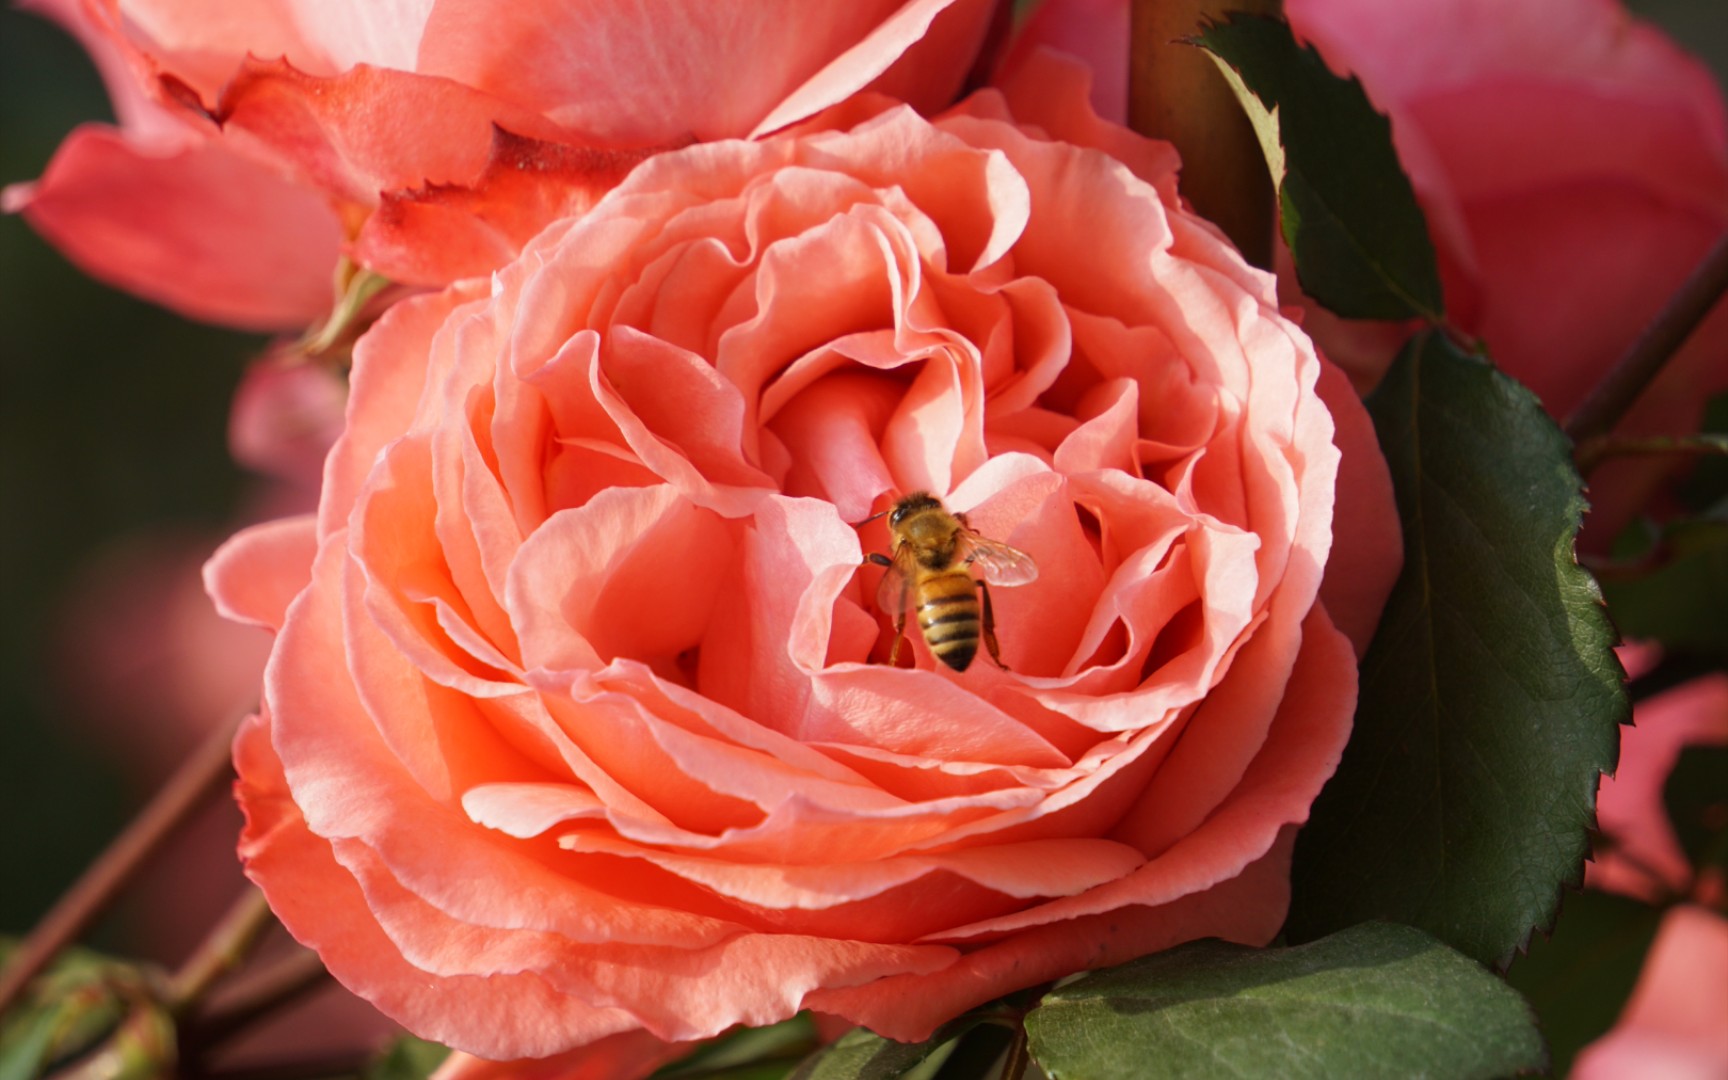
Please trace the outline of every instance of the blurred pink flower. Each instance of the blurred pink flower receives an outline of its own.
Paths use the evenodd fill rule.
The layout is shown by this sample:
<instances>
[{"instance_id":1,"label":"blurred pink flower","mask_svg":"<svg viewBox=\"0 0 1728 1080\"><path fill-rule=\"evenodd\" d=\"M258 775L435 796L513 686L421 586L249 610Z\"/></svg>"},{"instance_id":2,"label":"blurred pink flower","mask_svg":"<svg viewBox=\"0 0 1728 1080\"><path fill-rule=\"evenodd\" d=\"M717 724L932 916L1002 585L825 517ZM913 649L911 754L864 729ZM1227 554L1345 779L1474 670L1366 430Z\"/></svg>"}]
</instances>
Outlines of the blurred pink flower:
<instances>
[{"instance_id":1,"label":"blurred pink flower","mask_svg":"<svg viewBox=\"0 0 1728 1080\"><path fill-rule=\"evenodd\" d=\"M1728 920L1720 912L1683 904L1666 912L1632 995L1613 1030L1581 1051L1570 1074L1573 1080L1719 1080L1728 1075Z\"/></svg>"},{"instance_id":2,"label":"blurred pink flower","mask_svg":"<svg viewBox=\"0 0 1728 1080\"><path fill-rule=\"evenodd\" d=\"M123 537L83 569L66 597L53 630L52 675L64 716L82 742L106 759L140 799L158 787L211 732L255 705L269 642L267 633L220 618L204 594L199 570L219 537L187 528L157 528ZM184 961L247 884L232 848L242 820L233 804L221 800L197 814L150 863L122 898L125 951L170 967ZM288 1055L365 1048L397 1028L370 1006L333 984L222 1048L222 1064L260 1063ZM286 509L304 508L305 491L293 496L272 485L257 493L256 503ZM285 936L265 953L282 955Z\"/></svg>"},{"instance_id":3,"label":"blurred pink flower","mask_svg":"<svg viewBox=\"0 0 1728 1080\"><path fill-rule=\"evenodd\" d=\"M1586 885L1652 902L1667 898L1688 896L1693 885L1693 868L1679 844L1663 801L1664 786L1683 748L1693 745L1728 746L1728 674L1716 673L1696 678L1637 704L1633 725L1621 729L1621 756L1614 777L1603 777L1598 796L1598 829L1605 837L1592 861L1586 864Z\"/></svg>"},{"instance_id":4,"label":"blurred pink flower","mask_svg":"<svg viewBox=\"0 0 1728 1080\"><path fill-rule=\"evenodd\" d=\"M327 365L307 361L290 353L271 353L251 363L237 388L229 417L229 445L232 456L241 465L294 486L314 506L326 455L341 434L348 393L346 379ZM301 507L274 516L306 509Z\"/></svg>"}]
</instances>

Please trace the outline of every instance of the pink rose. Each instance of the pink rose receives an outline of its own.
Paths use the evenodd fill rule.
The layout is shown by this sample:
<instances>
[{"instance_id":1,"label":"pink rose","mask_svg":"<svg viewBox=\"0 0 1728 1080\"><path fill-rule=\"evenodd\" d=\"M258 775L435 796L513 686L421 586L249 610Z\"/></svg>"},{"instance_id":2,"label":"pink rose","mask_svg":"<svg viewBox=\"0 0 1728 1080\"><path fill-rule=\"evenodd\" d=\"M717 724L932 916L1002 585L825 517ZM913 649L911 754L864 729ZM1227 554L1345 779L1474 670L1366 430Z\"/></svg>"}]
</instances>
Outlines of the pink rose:
<instances>
[{"instance_id":1,"label":"pink rose","mask_svg":"<svg viewBox=\"0 0 1728 1080\"><path fill-rule=\"evenodd\" d=\"M1721 91L1707 70L1653 28L1630 19L1616 0L1454 0L1391 4L1381 0L1288 0L1284 9L1292 25L1336 69L1356 74L1376 106L1390 115L1399 156L1424 208L1440 258L1449 313L1458 326L1484 339L1497 365L1532 388L1558 419L1574 410L1728 227L1728 128ZM1018 56L1043 43L1083 56L1100 71L1094 90L1101 113L1120 117L1125 109L1127 0L1045 0L1014 48ZM1617 430L1627 435L1696 432L1705 398L1728 387L1728 306L1720 306ZM1324 350L1366 388L1379 380L1403 336L1403 329L1342 322L1316 309L1306 324ZM1605 541L1643 504L1665 471L1663 462L1619 460L1593 473L1593 532Z\"/></svg>"},{"instance_id":2,"label":"pink rose","mask_svg":"<svg viewBox=\"0 0 1728 1080\"><path fill-rule=\"evenodd\" d=\"M304 327L329 308L331 279L341 253L397 282L436 286L502 266L544 223L586 207L648 153L693 141L760 134L796 122L869 86L932 110L953 100L992 20L994 0L878 0L832 5L780 0L661 0L632 4L419 0L383 5L286 2L240 5L182 0L27 0L81 38L105 76L122 126L88 125L70 135L38 182L8 189L4 201L90 273L193 317L265 329Z\"/></svg>"},{"instance_id":3,"label":"pink rose","mask_svg":"<svg viewBox=\"0 0 1728 1080\"><path fill-rule=\"evenodd\" d=\"M1205 936L1265 944L1283 923L1292 835L1343 749L1355 701L1355 660L1399 565L1389 479L1349 385L1278 310L1272 284L1176 199L1173 152L1090 117L1073 77L1044 79L1025 101L984 93L932 124L907 109L854 103L782 137L701 145L651 158L586 215L553 225L496 276L397 304L358 344L347 430L328 460L318 517L243 533L214 558L206 578L227 613L277 628L263 710L237 742L246 865L285 922L347 985L417 1032L489 1059L544 1056L624 1031L683 1041L814 1009L908 1040L1001 993ZM1004 670L981 653L962 673L938 663L914 628L896 669L869 553L889 550L884 508L921 488L1037 562L1036 582L992 591ZM1347 572L1322 584L1329 553Z\"/></svg>"},{"instance_id":4,"label":"pink rose","mask_svg":"<svg viewBox=\"0 0 1728 1080\"><path fill-rule=\"evenodd\" d=\"M1587 866L1587 885L1653 902L1692 892L1694 870L1675 833L1664 802L1664 788L1682 751L1689 746L1728 745L1728 675L1716 673L1696 678L1636 704L1633 725L1622 730L1620 760L1613 776L1601 779L1596 816L1604 841Z\"/></svg>"},{"instance_id":5,"label":"pink rose","mask_svg":"<svg viewBox=\"0 0 1728 1080\"><path fill-rule=\"evenodd\" d=\"M1728 1027L1722 1020L1728 1013L1728 919L1715 910L1682 904L1669 910L1664 916L1631 997L1614 1028L1582 1051L1571 1073L1572 1080L1615 1080L1626 1076L1643 1080L1717 1080L1728 1073Z\"/></svg>"}]
</instances>

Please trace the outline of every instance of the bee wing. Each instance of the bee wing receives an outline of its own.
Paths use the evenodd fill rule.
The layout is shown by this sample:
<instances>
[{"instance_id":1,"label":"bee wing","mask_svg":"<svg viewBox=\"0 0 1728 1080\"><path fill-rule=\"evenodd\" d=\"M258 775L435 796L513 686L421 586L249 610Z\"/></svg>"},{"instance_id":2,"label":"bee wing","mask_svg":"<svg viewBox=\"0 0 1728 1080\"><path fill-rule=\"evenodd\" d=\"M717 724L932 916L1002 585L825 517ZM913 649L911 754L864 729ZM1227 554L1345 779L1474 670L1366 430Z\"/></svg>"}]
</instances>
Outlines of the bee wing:
<instances>
[{"instance_id":1,"label":"bee wing","mask_svg":"<svg viewBox=\"0 0 1728 1080\"><path fill-rule=\"evenodd\" d=\"M979 577L991 584L1006 586L1024 585L1037 579L1038 573L1036 563L1029 555L1008 545L967 531L963 537L965 564L977 570Z\"/></svg>"},{"instance_id":2,"label":"bee wing","mask_svg":"<svg viewBox=\"0 0 1728 1080\"><path fill-rule=\"evenodd\" d=\"M902 544L896 547L892 564L885 570L877 592L877 605L879 610L890 615L899 615L911 607L912 595L910 569L915 556L910 545Z\"/></svg>"}]
</instances>

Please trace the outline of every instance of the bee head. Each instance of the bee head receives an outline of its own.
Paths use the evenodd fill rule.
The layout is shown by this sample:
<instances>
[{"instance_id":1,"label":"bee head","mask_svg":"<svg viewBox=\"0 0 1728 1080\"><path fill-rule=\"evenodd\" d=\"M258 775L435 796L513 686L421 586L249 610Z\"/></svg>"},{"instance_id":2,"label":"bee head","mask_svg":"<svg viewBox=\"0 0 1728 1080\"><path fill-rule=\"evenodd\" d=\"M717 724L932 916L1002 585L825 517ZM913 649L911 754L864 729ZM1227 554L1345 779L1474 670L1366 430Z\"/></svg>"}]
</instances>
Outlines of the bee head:
<instances>
[{"instance_id":1,"label":"bee head","mask_svg":"<svg viewBox=\"0 0 1728 1080\"><path fill-rule=\"evenodd\" d=\"M927 492L920 491L909 494L898 502L889 514L889 527L897 527L911 514L941 506L941 502Z\"/></svg>"}]
</instances>

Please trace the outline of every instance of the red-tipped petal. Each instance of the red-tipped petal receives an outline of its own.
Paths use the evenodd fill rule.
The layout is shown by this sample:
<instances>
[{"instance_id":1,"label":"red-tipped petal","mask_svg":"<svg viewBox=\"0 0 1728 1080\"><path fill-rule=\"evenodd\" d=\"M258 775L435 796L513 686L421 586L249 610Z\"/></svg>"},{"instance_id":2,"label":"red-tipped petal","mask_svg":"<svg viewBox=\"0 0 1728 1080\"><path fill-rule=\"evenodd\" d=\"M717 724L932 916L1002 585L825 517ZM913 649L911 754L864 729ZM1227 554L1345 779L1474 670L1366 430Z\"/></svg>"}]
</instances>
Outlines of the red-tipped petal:
<instances>
[{"instance_id":1,"label":"red-tipped petal","mask_svg":"<svg viewBox=\"0 0 1728 1080\"><path fill-rule=\"evenodd\" d=\"M477 180L471 185L445 184L386 194L363 228L352 249L357 260L389 278L403 283L436 285L489 272L515 256L523 245L551 221L584 213L649 153L562 144L518 135L494 127L489 156Z\"/></svg>"}]
</instances>

